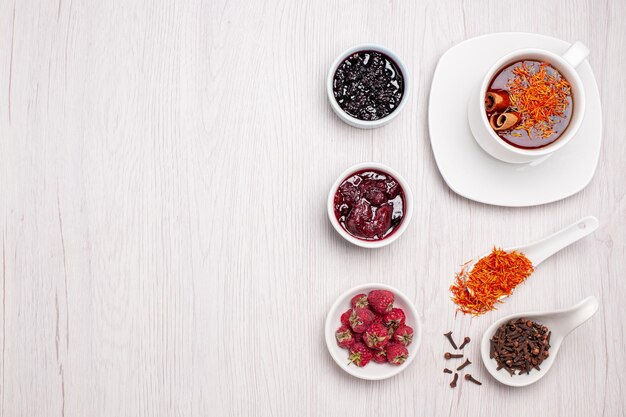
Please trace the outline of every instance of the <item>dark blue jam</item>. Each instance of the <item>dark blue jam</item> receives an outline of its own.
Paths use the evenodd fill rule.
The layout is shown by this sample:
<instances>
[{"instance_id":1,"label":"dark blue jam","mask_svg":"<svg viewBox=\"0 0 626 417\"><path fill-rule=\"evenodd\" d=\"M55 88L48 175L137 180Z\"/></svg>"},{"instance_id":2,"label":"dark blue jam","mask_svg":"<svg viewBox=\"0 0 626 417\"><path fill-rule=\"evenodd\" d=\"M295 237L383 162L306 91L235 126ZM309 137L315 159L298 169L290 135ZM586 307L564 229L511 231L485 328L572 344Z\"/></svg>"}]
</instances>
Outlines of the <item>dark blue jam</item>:
<instances>
[{"instance_id":1,"label":"dark blue jam","mask_svg":"<svg viewBox=\"0 0 626 417\"><path fill-rule=\"evenodd\" d=\"M334 197L334 213L341 226L351 235L359 239L372 241L385 239L394 233L403 220L405 205L405 199L403 190L397 180L388 174L379 171L369 170L363 170L352 175L341 183Z\"/></svg>"},{"instance_id":2,"label":"dark blue jam","mask_svg":"<svg viewBox=\"0 0 626 417\"><path fill-rule=\"evenodd\" d=\"M394 61L385 54L375 51L359 51L349 56L340 64L335 73L333 83L334 97L341 108L350 115L360 120L369 121L379 120L387 116L397 109L402 99L404 88L403 75Z\"/></svg>"}]
</instances>

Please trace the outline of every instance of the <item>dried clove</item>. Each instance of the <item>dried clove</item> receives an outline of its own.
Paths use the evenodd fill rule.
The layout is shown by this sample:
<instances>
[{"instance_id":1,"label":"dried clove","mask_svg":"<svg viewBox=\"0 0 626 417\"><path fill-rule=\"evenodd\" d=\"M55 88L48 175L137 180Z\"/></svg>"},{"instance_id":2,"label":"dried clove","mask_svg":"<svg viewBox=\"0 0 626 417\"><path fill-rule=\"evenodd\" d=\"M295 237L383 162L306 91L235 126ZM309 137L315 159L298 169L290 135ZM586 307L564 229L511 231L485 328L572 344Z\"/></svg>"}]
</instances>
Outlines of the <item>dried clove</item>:
<instances>
[{"instance_id":1,"label":"dried clove","mask_svg":"<svg viewBox=\"0 0 626 417\"><path fill-rule=\"evenodd\" d=\"M472 382L478 385L482 385L482 383L480 382L474 378L473 378L471 374L465 374L464 379Z\"/></svg>"},{"instance_id":2,"label":"dried clove","mask_svg":"<svg viewBox=\"0 0 626 417\"><path fill-rule=\"evenodd\" d=\"M457 346L456 344L452 338L452 331L448 331L450 332L444 334L444 335L449 341L452 346L455 350L459 348Z\"/></svg>"},{"instance_id":3,"label":"dried clove","mask_svg":"<svg viewBox=\"0 0 626 417\"><path fill-rule=\"evenodd\" d=\"M463 356L463 354L453 354L449 352L445 352L444 354L444 358L447 359L458 358L462 358Z\"/></svg>"},{"instance_id":4,"label":"dried clove","mask_svg":"<svg viewBox=\"0 0 626 417\"><path fill-rule=\"evenodd\" d=\"M469 359L465 359L467 360L457 368L457 371L459 371L463 369L472 363Z\"/></svg>"},{"instance_id":5,"label":"dried clove","mask_svg":"<svg viewBox=\"0 0 626 417\"><path fill-rule=\"evenodd\" d=\"M444 368L443 372L445 373L452 374L453 372L453 371L447 368Z\"/></svg>"},{"instance_id":6,"label":"dried clove","mask_svg":"<svg viewBox=\"0 0 626 417\"><path fill-rule=\"evenodd\" d=\"M455 373L454 376L453 380L451 381L450 386L451 388L455 388L457 384L458 377L458 373Z\"/></svg>"},{"instance_id":7,"label":"dried clove","mask_svg":"<svg viewBox=\"0 0 626 417\"><path fill-rule=\"evenodd\" d=\"M490 358L495 359L498 365L497 370L504 368L511 376L524 373L528 374L533 369L541 370L539 366L549 355L550 341L551 334L548 328L540 324L524 318L520 318L511 320L498 328L490 340Z\"/></svg>"},{"instance_id":8,"label":"dried clove","mask_svg":"<svg viewBox=\"0 0 626 417\"><path fill-rule=\"evenodd\" d=\"M463 343L459 346L459 350L463 349L471 340L468 336L464 337Z\"/></svg>"}]
</instances>

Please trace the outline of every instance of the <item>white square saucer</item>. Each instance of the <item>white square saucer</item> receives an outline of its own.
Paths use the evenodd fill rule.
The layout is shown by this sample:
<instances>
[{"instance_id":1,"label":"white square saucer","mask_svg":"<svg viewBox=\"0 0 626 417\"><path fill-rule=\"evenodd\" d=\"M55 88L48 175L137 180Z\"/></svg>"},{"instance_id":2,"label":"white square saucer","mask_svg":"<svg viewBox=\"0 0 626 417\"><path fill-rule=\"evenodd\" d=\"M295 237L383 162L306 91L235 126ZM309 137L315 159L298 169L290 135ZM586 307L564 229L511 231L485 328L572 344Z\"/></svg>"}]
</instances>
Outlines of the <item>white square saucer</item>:
<instances>
[{"instance_id":1,"label":"white square saucer","mask_svg":"<svg viewBox=\"0 0 626 417\"><path fill-rule=\"evenodd\" d=\"M517 207L532 206L554 202L570 196L582 190L592 179L598 162L602 135L602 118L600 98L595 78L589 63L585 61L577 68L586 92L586 111L582 125L574 138L563 148L543 160L526 164L510 164L498 160L483 151L472 136L467 118L467 108L469 97L493 63L500 57L515 50L525 48L541 48L560 54L566 51L571 44L562 40L542 35L523 33L497 33L469 39L452 47L440 58L433 77L429 101L429 128L431 145L436 162L443 178L453 191L466 198L491 205Z\"/></svg>"}]
</instances>

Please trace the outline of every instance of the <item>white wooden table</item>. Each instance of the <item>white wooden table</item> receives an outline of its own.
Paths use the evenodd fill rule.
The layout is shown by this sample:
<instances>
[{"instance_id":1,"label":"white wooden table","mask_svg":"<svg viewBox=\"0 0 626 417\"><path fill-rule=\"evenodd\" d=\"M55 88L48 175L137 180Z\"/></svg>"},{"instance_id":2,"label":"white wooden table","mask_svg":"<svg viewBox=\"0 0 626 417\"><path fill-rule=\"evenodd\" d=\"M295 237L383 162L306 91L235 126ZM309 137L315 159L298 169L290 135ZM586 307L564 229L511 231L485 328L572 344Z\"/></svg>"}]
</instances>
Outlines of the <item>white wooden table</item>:
<instances>
[{"instance_id":1,"label":"white wooden table","mask_svg":"<svg viewBox=\"0 0 626 417\"><path fill-rule=\"evenodd\" d=\"M626 96L625 3L621 1L373 1L166 1L0 0L0 184L2 248L1 416L436 416L499 416L514 415L623 416L625 412L626 193L624 100ZM583 193L553 204L521 210L487 206L458 197L445 185L434 162L427 132L427 99L436 61L447 48L465 39L485 33L514 30L540 33L584 42L593 50L589 59L598 79L604 112L604 142L597 173ZM419 356L408 370L393 379L374 383L357 380L342 372L326 352L322 331L325 314L337 295L355 284L380 281L402 289L415 301L425 326ZM477 341L491 321L517 311L566 307L591 294L602 301L598 314L567 339L551 372L539 383L524 389L508 389L489 377L479 361ZM329 186L344 168L368 159L396 167L411 184L419 207L406 234L389 248L373 251L360 250L342 241L327 222L325 201ZM477 319L456 316L446 291L459 264L497 243L505 245L538 238L591 213L602 221L598 232L552 258L498 311ZM323 84L329 64L342 49L364 40L378 42L398 51L410 69L414 88L403 114L387 127L373 131L358 130L341 123L328 106ZM465 383L451 391L442 354L449 347L441 334L450 329L470 337L471 373L484 382L482 388Z\"/></svg>"}]
</instances>

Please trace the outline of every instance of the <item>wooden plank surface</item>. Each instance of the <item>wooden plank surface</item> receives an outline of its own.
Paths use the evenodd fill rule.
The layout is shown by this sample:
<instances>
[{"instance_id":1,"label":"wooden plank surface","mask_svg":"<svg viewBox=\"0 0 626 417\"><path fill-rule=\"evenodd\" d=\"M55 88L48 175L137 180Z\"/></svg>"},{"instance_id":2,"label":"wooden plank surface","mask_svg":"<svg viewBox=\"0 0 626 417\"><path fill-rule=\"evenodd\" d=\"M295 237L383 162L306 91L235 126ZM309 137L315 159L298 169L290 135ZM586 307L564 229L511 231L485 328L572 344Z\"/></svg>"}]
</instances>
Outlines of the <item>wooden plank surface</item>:
<instances>
[{"instance_id":1,"label":"wooden plank surface","mask_svg":"<svg viewBox=\"0 0 626 417\"><path fill-rule=\"evenodd\" d=\"M2 242L1 416L382 416L625 415L626 190L624 131L626 4L621 1L421 1L329 0L317 1L118 1L60 0L56 2L0 0L0 211ZM427 99L437 59L451 46L472 36L501 31L535 32L586 43L592 51L589 60L597 76L604 112L603 147L596 176L583 192L551 205L520 209L487 206L458 197L445 185L433 159L427 129ZM414 300L424 323L423 344L413 366L396 378L379 382L359 381L339 370L326 351L322 330L326 312L338 294L352 286L374 280L399 287ZM492 320L514 312L565 307L593 294L602 302L597 315L567 339L552 370L541 382L524 389L508 389L489 377L480 363L476 341L470 345L471 370L485 385L449 389L442 354L448 346L441 334L450 329L478 340ZM412 186L418 206L406 235L390 247L374 251L359 250L342 241L328 223L324 207L328 189L342 169L366 159L387 163L402 173ZM602 222L598 232L552 258L498 311L476 320L457 316L446 292L457 265L497 243L504 245L535 239L591 213ZM329 65L341 50L366 40L384 44L404 57L414 88L404 112L389 126L373 131L356 130L340 122L328 105L323 84Z\"/></svg>"}]
</instances>

